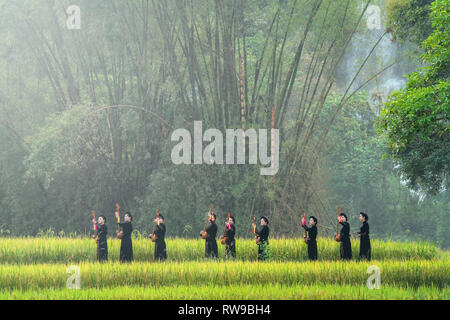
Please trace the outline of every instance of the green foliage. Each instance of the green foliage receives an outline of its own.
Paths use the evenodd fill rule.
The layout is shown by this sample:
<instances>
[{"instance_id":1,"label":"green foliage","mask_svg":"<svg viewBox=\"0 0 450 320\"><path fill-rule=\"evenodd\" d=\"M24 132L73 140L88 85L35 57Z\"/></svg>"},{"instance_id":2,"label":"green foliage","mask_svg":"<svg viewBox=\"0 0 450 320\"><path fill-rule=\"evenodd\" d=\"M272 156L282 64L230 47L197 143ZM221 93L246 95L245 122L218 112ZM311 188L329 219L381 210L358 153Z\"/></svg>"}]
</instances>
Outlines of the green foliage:
<instances>
[{"instance_id":1,"label":"green foliage","mask_svg":"<svg viewBox=\"0 0 450 320\"><path fill-rule=\"evenodd\" d=\"M377 118L377 110L366 102L368 100L366 93L359 93L344 108L341 115L337 120L329 136L329 154L327 162L328 171L333 172L327 184L328 188L333 191L328 199L323 202L341 206L346 213L350 213L349 217L352 228L359 226L359 212L363 211L369 213L371 237L381 238L388 237L397 240L434 240L444 247L448 247L450 236L440 229L447 229L441 217L449 200L450 192L446 191L434 197L430 196L425 197L418 193L412 193L410 189L400 181L395 163L390 159L383 160L381 156L386 151L387 143L385 136L378 136L374 124ZM335 103L331 100L327 107L332 108Z\"/></svg>"},{"instance_id":2,"label":"green foliage","mask_svg":"<svg viewBox=\"0 0 450 320\"><path fill-rule=\"evenodd\" d=\"M251 221L251 209L254 192L259 174L259 168L256 166L252 168L245 168L241 166L211 166L207 165L191 166L179 166L169 165L168 167L157 171L149 177L148 184L143 200L138 202L135 211L145 213L150 208L159 208L165 219L166 224L171 226L168 230L168 235L174 237L182 235L191 238L197 238L204 225L209 205L213 202L218 221L224 221L228 211L238 220L237 233L240 236L248 235ZM152 225L155 214L140 214L136 222L145 228ZM222 232L222 225L219 225L219 232Z\"/></svg>"},{"instance_id":3,"label":"green foliage","mask_svg":"<svg viewBox=\"0 0 450 320\"><path fill-rule=\"evenodd\" d=\"M429 64L424 73L422 73L423 79L419 86L433 85L439 82L448 80L450 73L450 2L447 0L435 0L432 5L431 20L432 18L433 33L422 44L424 51L422 58L425 63Z\"/></svg>"},{"instance_id":4,"label":"green foliage","mask_svg":"<svg viewBox=\"0 0 450 320\"><path fill-rule=\"evenodd\" d=\"M48 187L58 174L76 169L86 164L88 159L92 160L92 154L86 154L86 159L77 159L77 154L84 154L80 149L89 149L87 143L87 139L95 136L96 129L95 122L98 119L92 109L86 106L77 106L63 113L51 115L46 124L40 128L38 133L25 139L30 147L30 151L25 163L27 170L26 177L31 178L43 178Z\"/></svg>"},{"instance_id":5,"label":"green foliage","mask_svg":"<svg viewBox=\"0 0 450 320\"><path fill-rule=\"evenodd\" d=\"M423 42L424 53L422 59L427 66L410 75L406 89L393 93L390 99L383 109L378 122L379 133L385 133L389 141L389 152L393 159L399 162L402 171L411 188L421 188L429 193L435 194L442 190L443 185L449 186L448 178L450 171L450 164L448 160L450 156L450 84L448 80L450 65L450 13L448 1L436 0L432 5L433 32L429 38Z\"/></svg>"},{"instance_id":6,"label":"green foliage","mask_svg":"<svg viewBox=\"0 0 450 320\"><path fill-rule=\"evenodd\" d=\"M408 40L413 42L419 44L427 38L431 34L432 30L431 22L429 17L430 11L430 5L433 0L387 0L385 4L387 15L387 22L388 28L397 39L402 40Z\"/></svg>"}]
</instances>

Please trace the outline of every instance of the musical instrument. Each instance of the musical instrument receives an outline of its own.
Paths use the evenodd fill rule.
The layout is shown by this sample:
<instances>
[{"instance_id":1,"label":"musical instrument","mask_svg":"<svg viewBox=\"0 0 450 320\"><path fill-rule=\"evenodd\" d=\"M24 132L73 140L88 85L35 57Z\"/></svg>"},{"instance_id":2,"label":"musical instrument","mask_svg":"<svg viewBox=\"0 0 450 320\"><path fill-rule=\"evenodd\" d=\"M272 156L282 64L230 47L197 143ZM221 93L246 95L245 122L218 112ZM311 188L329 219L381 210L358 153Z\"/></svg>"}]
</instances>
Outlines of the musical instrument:
<instances>
[{"instance_id":1,"label":"musical instrument","mask_svg":"<svg viewBox=\"0 0 450 320\"><path fill-rule=\"evenodd\" d=\"M117 230L116 232L118 240L123 238L123 231L120 230L120 208L119 204L116 204L116 209L117 211L115 213L117 224Z\"/></svg>"},{"instance_id":2,"label":"musical instrument","mask_svg":"<svg viewBox=\"0 0 450 320\"><path fill-rule=\"evenodd\" d=\"M308 237L306 229L304 231L304 240L307 245L308 243ZM305 211L302 210L302 221L304 220L305 222L305 226L306 224L306 216ZM303 222L302 223L303 225Z\"/></svg>"},{"instance_id":3,"label":"musical instrument","mask_svg":"<svg viewBox=\"0 0 450 320\"><path fill-rule=\"evenodd\" d=\"M202 239L207 239L208 237L208 233L206 232L206 228L210 220L209 216L212 214L213 210L213 208L214 208L212 204L211 203L209 213L203 229L201 233Z\"/></svg>"},{"instance_id":4,"label":"musical instrument","mask_svg":"<svg viewBox=\"0 0 450 320\"><path fill-rule=\"evenodd\" d=\"M340 207L338 207L338 220L336 230L335 238L336 242L340 242L341 241L341 237L339 233L339 224L341 215L340 212Z\"/></svg>"},{"instance_id":5,"label":"musical instrument","mask_svg":"<svg viewBox=\"0 0 450 320\"><path fill-rule=\"evenodd\" d=\"M156 225L156 221L155 223L152 235L151 234L151 238L152 242L156 242L157 238L157 235L155 234L157 223ZM159 219L159 213L160 215L159 209L157 209L156 214L156 219Z\"/></svg>"},{"instance_id":6,"label":"musical instrument","mask_svg":"<svg viewBox=\"0 0 450 320\"><path fill-rule=\"evenodd\" d=\"M227 230L225 230L223 235L222 235L220 240L222 245L225 245L227 240L226 233ZM230 220L230 218L231 216L229 212L227 215L227 227L228 231L230 228L230 224L229 226Z\"/></svg>"},{"instance_id":7,"label":"musical instrument","mask_svg":"<svg viewBox=\"0 0 450 320\"><path fill-rule=\"evenodd\" d=\"M97 239L97 228L96 219L96 215L94 211L91 211L93 217L94 223L93 221L93 226L94 234L93 239Z\"/></svg>"},{"instance_id":8,"label":"musical instrument","mask_svg":"<svg viewBox=\"0 0 450 320\"><path fill-rule=\"evenodd\" d=\"M252 216L252 234L255 234L256 236L255 235L256 244L259 244L259 237L256 234L256 220L254 216Z\"/></svg>"}]
</instances>

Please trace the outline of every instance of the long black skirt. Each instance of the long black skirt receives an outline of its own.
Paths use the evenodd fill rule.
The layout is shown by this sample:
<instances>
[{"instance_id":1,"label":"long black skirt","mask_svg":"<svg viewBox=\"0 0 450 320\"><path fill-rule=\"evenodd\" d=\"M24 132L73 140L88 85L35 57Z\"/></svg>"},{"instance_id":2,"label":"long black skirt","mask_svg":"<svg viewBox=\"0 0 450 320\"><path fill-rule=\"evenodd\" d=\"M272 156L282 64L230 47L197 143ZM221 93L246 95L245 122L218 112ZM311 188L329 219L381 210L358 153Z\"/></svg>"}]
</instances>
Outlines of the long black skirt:
<instances>
[{"instance_id":1,"label":"long black skirt","mask_svg":"<svg viewBox=\"0 0 450 320\"><path fill-rule=\"evenodd\" d=\"M165 261L167 259L166 246L165 242L160 242L156 241L155 244L155 260Z\"/></svg>"},{"instance_id":2,"label":"long black skirt","mask_svg":"<svg viewBox=\"0 0 450 320\"><path fill-rule=\"evenodd\" d=\"M120 253L120 262L129 262L133 261L133 256L132 241L130 237L129 239L123 238L121 242Z\"/></svg>"},{"instance_id":3,"label":"long black skirt","mask_svg":"<svg viewBox=\"0 0 450 320\"><path fill-rule=\"evenodd\" d=\"M209 240L205 241L205 257L208 258L217 258L218 256L218 248L217 243L215 239L211 240Z\"/></svg>"},{"instance_id":4,"label":"long black skirt","mask_svg":"<svg viewBox=\"0 0 450 320\"><path fill-rule=\"evenodd\" d=\"M308 259L314 261L318 259L317 247L317 243L318 242L309 240L308 243Z\"/></svg>"},{"instance_id":5,"label":"long black skirt","mask_svg":"<svg viewBox=\"0 0 450 320\"><path fill-rule=\"evenodd\" d=\"M366 260L370 261L371 259L371 249L370 238L366 236L361 236L360 241L360 250L359 259L362 260Z\"/></svg>"},{"instance_id":6,"label":"long black skirt","mask_svg":"<svg viewBox=\"0 0 450 320\"><path fill-rule=\"evenodd\" d=\"M99 262L103 262L108 260L108 248L106 243L98 243L97 248L97 259Z\"/></svg>"},{"instance_id":7,"label":"long black skirt","mask_svg":"<svg viewBox=\"0 0 450 320\"><path fill-rule=\"evenodd\" d=\"M344 239L346 238L342 239L341 238L340 247L340 255L342 260L351 260L352 258L352 254L351 243L350 238Z\"/></svg>"}]
</instances>

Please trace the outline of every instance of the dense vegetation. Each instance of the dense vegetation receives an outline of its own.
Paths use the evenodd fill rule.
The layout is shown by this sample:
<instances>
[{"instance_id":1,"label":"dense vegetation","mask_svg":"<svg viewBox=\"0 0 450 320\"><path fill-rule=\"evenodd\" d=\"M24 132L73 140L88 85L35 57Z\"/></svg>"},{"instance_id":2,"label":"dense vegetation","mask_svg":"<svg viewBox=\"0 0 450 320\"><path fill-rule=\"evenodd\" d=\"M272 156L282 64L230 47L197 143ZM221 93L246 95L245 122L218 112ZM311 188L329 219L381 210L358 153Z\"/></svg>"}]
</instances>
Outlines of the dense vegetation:
<instances>
[{"instance_id":1,"label":"dense vegetation","mask_svg":"<svg viewBox=\"0 0 450 320\"><path fill-rule=\"evenodd\" d=\"M431 9L430 6L433 0L387 0L386 2L387 24L390 29L397 40L403 41L407 40L419 44L427 38L432 32L432 24L430 18Z\"/></svg>"},{"instance_id":2,"label":"dense vegetation","mask_svg":"<svg viewBox=\"0 0 450 320\"><path fill-rule=\"evenodd\" d=\"M436 194L450 187L450 70L450 2L446 0L435 0L431 6L431 17L433 32L422 44L423 51L422 60L425 67L409 75L409 79L406 88L393 94L383 110L378 124L380 131L387 135L389 142L389 150L392 157L398 161L403 176L411 188L422 190L426 192Z\"/></svg>"},{"instance_id":3,"label":"dense vegetation","mask_svg":"<svg viewBox=\"0 0 450 320\"><path fill-rule=\"evenodd\" d=\"M90 211L106 214L109 230L114 230L113 211L116 202L134 214L134 228L149 233L156 208L165 216L169 236L197 238L210 203L214 203L221 224L228 211L236 217L239 237L249 237L250 215L269 215L273 236L299 236L300 210L318 216L320 224L331 229L320 229L320 235L329 236L333 233L337 205L349 214L352 229L359 228L358 213L365 210L370 216L371 236L375 238L434 241L445 247L450 247L450 194L446 189L435 196L413 193L401 180L396 160L382 159L388 142L373 127L380 105L373 107L363 87L357 92L343 88L336 77L336 70L350 40L366 26L365 10L370 2L360 0L216 1L210 0L170 1L102 1L80 0L81 30L67 30L65 11L72 1L30 0L0 0L0 237L33 236L43 231L87 234L91 228ZM202 120L205 128L271 128L273 108L276 128L281 129L280 170L275 177L260 177L259 166L173 165L170 160L172 131L177 128L192 130L194 120ZM364 66L364 56L354 64ZM381 73L383 66L369 66ZM385 36L384 30L380 30L377 39ZM381 6L384 1L371 1Z\"/></svg>"}]
</instances>

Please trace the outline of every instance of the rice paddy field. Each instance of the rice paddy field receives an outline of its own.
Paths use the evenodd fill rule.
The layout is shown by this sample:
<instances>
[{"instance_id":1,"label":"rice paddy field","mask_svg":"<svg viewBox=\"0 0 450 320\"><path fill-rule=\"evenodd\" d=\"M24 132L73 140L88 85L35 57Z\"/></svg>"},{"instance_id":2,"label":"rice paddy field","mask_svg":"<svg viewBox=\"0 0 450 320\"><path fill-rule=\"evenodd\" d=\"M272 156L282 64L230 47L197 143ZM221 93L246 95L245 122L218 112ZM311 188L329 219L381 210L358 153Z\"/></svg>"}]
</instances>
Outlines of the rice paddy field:
<instances>
[{"instance_id":1,"label":"rice paddy field","mask_svg":"<svg viewBox=\"0 0 450 320\"><path fill-rule=\"evenodd\" d=\"M352 242L354 260L349 262L339 261L339 244L330 239L318 239L319 262L306 262L307 252L303 239L278 239L270 241L270 260L263 262L257 262L257 247L253 240L237 239L237 259L232 261L224 259L224 247L219 245L219 259L214 261L204 259L204 240L167 239L168 261L162 263L153 261L154 244L146 239L134 239L133 246L135 261L130 264L122 264L118 262L120 244L119 240L109 240L109 263L96 263L96 243L88 238L34 238L12 239L0 239L0 299L55 300L65 299L98 300L112 299L201 300L254 300L269 300L364 299L393 299L448 300L450 296L449 284L450 276L449 254L430 243L414 243L372 240L373 261L369 262L358 262L359 245L357 241ZM381 285L380 289L369 289L366 282L372 274L367 272L371 265L379 268ZM77 266L80 277L80 290L69 289L67 283L71 275L68 271L69 266Z\"/></svg>"}]
</instances>

